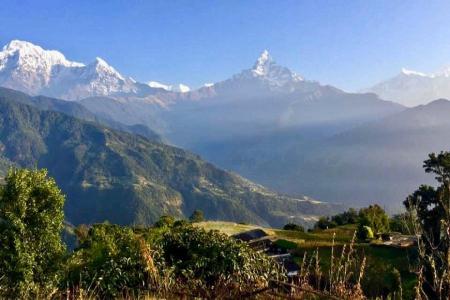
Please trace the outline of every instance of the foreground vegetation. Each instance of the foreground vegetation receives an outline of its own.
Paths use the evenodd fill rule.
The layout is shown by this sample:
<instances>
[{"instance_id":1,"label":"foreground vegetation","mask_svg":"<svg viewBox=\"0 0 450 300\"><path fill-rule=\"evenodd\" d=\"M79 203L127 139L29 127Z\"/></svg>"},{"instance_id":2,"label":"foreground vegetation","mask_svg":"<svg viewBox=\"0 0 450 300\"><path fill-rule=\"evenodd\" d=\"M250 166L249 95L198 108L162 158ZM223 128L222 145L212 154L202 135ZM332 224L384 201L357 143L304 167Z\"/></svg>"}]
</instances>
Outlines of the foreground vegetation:
<instances>
[{"instance_id":1,"label":"foreground vegetation","mask_svg":"<svg viewBox=\"0 0 450 300\"><path fill-rule=\"evenodd\" d=\"M253 250L250 245L229 236L233 234L255 228L251 225L221 222L204 222L203 212L196 210L188 220L178 220L170 216L163 216L151 226L121 226L107 223L73 226L70 231L76 236L74 251L68 251L62 239L65 226L63 208L65 199L54 180L48 176L46 170L10 169L0 190L0 298L118 298L160 297L164 298L187 297L211 298L276 297L359 299L380 297L394 299L448 299L450 288L450 153L446 153L432 154L424 164L426 172L435 174L439 187L422 186L405 200L406 214L389 218L379 206L374 205L358 210L350 210L332 217L319 219L314 229L306 231L302 226L292 223L286 224L283 229L264 229L275 241L276 248L288 250L299 266L298 274L288 279L282 265L262 252ZM393 248L376 241L376 237L383 239L391 229L415 235L416 246L408 248Z\"/></svg>"}]
</instances>

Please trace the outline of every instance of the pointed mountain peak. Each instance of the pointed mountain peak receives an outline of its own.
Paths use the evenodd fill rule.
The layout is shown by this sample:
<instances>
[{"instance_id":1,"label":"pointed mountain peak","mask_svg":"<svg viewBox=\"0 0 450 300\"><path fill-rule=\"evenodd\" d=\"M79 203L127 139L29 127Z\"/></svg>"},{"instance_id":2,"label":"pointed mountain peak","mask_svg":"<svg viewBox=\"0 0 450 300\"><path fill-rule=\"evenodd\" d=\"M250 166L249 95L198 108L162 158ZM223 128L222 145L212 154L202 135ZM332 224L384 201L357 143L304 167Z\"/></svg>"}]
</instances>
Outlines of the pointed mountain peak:
<instances>
[{"instance_id":1,"label":"pointed mountain peak","mask_svg":"<svg viewBox=\"0 0 450 300\"><path fill-rule=\"evenodd\" d=\"M108 64L105 60L99 57L96 57L94 62L91 64L94 65L97 67L105 68L107 69L111 69L115 71L113 67Z\"/></svg>"},{"instance_id":2,"label":"pointed mountain peak","mask_svg":"<svg viewBox=\"0 0 450 300\"><path fill-rule=\"evenodd\" d=\"M274 60L270 54L268 50L264 50L260 55L254 65L252 69L244 71L244 74L251 74L252 77L261 79L268 82L271 86L283 86L287 83L291 83L296 82L303 81L303 78L294 72L285 67L278 65Z\"/></svg>"},{"instance_id":3,"label":"pointed mountain peak","mask_svg":"<svg viewBox=\"0 0 450 300\"><path fill-rule=\"evenodd\" d=\"M268 50L266 48L260 55L258 59L256 64L258 64L260 65L268 63L273 62L273 60Z\"/></svg>"},{"instance_id":4,"label":"pointed mountain peak","mask_svg":"<svg viewBox=\"0 0 450 300\"><path fill-rule=\"evenodd\" d=\"M268 50L264 50L260 55L254 65L252 70L255 75L263 76L267 74L271 65L275 63L273 59L269 53Z\"/></svg>"},{"instance_id":5,"label":"pointed mountain peak","mask_svg":"<svg viewBox=\"0 0 450 300\"><path fill-rule=\"evenodd\" d=\"M111 66L103 59L99 57L96 57L94 62L92 63L91 64L92 68L98 73L106 74L114 76L122 80L125 80L125 78L115 69Z\"/></svg>"}]
</instances>

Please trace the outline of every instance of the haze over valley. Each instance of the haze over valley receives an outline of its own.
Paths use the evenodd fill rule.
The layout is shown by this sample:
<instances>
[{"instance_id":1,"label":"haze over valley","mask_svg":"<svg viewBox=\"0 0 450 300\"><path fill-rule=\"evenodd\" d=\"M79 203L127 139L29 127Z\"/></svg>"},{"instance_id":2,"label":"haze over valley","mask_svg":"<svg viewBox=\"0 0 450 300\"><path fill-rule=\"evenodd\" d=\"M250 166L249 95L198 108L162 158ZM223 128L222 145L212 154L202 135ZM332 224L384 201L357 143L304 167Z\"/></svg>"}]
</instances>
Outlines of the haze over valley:
<instances>
[{"instance_id":1,"label":"haze over valley","mask_svg":"<svg viewBox=\"0 0 450 300\"><path fill-rule=\"evenodd\" d=\"M70 61L62 53L55 50L46 50L29 42L14 40L4 46L0 54L0 85L35 96L40 95L62 99L33 104L41 108L60 111L120 130L139 134L157 141L187 149L218 166L237 173L280 193L291 195L307 195L313 198L332 203L359 206L376 201L395 211L401 207L401 203L411 189L419 183L431 179L424 176L417 162L426 157L427 153L448 147L446 136L448 102L430 97L445 97L450 83L446 83L446 73L431 75L405 71L395 79L396 85L387 81L363 93L348 93L338 88L309 79L276 62L268 50L264 50L249 68L232 75L228 79L191 90L177 88L154 81L146 84L125 76L100 58L89 64ZM433 92L414 93L414 99L398 92L408 93L409 89L400 87L413 78L440 83L431 88ZM409 108L414 103L422 106Z\"/></svg>"}]
</instances>

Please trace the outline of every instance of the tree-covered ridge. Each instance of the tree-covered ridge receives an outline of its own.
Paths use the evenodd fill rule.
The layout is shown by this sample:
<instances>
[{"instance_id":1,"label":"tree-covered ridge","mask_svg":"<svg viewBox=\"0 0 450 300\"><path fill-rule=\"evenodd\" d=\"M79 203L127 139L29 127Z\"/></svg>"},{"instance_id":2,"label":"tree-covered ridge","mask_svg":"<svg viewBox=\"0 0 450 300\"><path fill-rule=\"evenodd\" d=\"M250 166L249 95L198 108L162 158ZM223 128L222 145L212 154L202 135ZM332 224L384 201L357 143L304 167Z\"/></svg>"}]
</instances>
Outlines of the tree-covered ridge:
<instances>
[{"instance_id":1,"label":"tree-covered ridge","mask_svg":"<svg viewBox=\"0 0 450 300\"><path fill-rule=\"evenodd\" d=\"M306 217L328 214L336 208L330 205L281 196L238 176L219 169L202 160L198 156L183 150L156 142L143 137L104 127L91 122L82 121L58 112L38 110L34 107L17 102L12 99L0 98L0 157L6 162L11 162L23 167L46 167L67 196L66 209L67 219L73 223L91 223L106 220L120 224L151 224L162 214L170 214L176 216L188 216L196 209L203 210L207 219L221 219L279 226L286 223L287 217L303 223Z\"/></svg>"},{"instance_id":2,"label":"tree-covered ridge","mask_svg":"<svg viewBox=\"0 0 450 300\"><path fill-rule=\"evenodd\" d=\"M133 125L126 125L102 115L98 115L93 113L77 102L66 101L42 96L35 96L33 97L18 91L2 87L0 87L0 99L13 100L25 104L33 106L41 110L46 110L60 112L79 119L100 124L118 130L140 135L156 141L162 141L161 137L154 131L148 127L134 122Z\"/></svg>"}]
</instances>

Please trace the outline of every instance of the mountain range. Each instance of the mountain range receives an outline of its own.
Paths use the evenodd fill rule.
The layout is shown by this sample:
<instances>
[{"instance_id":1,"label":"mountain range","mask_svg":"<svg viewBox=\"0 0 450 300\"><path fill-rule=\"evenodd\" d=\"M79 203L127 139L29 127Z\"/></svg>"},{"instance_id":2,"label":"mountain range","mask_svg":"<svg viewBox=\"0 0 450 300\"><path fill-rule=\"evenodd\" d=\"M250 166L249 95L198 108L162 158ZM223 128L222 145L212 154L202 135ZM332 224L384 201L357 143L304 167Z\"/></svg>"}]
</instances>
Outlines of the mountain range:
<instances>
[{"instance_id":1,"label":"mountain range","mask_svg":"<svg viewBox=\"0 0 450 300\"><path fill-rule=\"evenodd\" d=\"M392 78L381 82L367 89L363 90L365 92L371 92L375 93L384 99L391 100L406 106L411 107L427 103L440 98L445 98L450 99L450 67L446 67L441 70L430 74L404 69L397 75Z\"/></svg>"},{"instance_id":2,"label":"mountain range","mask_svg":"<svg viewBox=\"0 0 450 300\"><path fill-rule=\"evenodd\" d=\"M169 214L179 217L186 217L196 209L202 209L208 219L219 219L254 223L263 225L280 226L290 221L306 224L311 224L319 215L331 213L343 207L316 201L307 197L289 197L278 194L239 176L219 169L204 161L198 156L178 148L166 145L142 136L106 127L92 121L84 121L60 112L48 110L48 106L40 107L42 102L9 89L0 89L0 173L4 174L9 166L14 165L24 167L45 167L67 196L65 211L68 221L74 224L100 222L106 220L121 224L150 224L163 214ZM56 104L62 101L51 99Z\"/></svg>"},{"instance_id":3,"label":"mountain range","mask_svg":"<svg viewBox=\"0 0 450 300\"><path fill-rule=\"evenodd\" d=\"M425 159L428 152L448 149L447 141L446 102L442 100L423 106L408 108L398 103L408 106L431 101L441 95L446 96L448 73L444 71L429 75L405 70L395 78L360 93L349 93L335 87L310 80L277 63L265 49L252 66L232 76L228 79L191 90L185 87L157 82L140 83L123 76L100 59L89 65L67 61L61 53L46 50L26 42L13 41L6 45L0 55L0 85L30 93L63 98L84 111L89 118L71 114L79 118L145 137L189 150L220 167L233 171L279 192L294 195L310 195L321 200L358 205L376 202L395 209L415 186L427 181L421 170L421 161ZM145 129L146 134L135 132L136 128ZM436 107L441 108L444 113L436 112Z\"/></svg>"}]
</instances>

